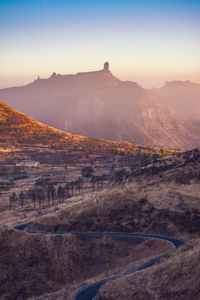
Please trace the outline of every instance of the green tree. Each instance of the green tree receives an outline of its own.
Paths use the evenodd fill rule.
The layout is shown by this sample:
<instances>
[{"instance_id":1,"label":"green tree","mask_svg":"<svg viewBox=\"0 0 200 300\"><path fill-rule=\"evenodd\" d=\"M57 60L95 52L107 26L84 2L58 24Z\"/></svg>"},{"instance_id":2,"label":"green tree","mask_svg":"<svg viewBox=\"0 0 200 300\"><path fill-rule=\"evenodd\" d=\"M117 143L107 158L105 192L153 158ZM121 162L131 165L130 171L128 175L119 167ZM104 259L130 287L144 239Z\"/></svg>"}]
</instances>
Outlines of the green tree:
<instances>
[{"instance_id":1,"label":"green tree","mask_svg":"<svg viewBox=\"0 0 200 300\"><path fill-rule=\"evenodd\" d=\"M121 183L127 176L127 174L126 169L122 169L115 171L115 182L117 183Z\"/></svg>"},{"instance_id":2,"label":"green tree","mask_svg":"<svg viewBox=\"0 0 200 300\"><path fill-rule=\"evenodd\" d=\"M62 201L62 192L63 194L62 188L60 185L57 190L57 192L59 203L63 202Z\"/></svg>"},{"instance_id":3,"label":"green tree","mask_svg":"<svg viewBox=\"0 0 200 300\"><path fill-rule=\"evenodd\" d=\"M33 203L34 207L35 210L36 205L35 207L36 201L36 195L35 191L32 191L31 195L31 199Z\"/></svg>"},{"instance_id":4,"label":"green tree","mask_svg":"<svg viewBox=\"0 0 200 300\"><path fill-rule=\"evenodd\" d=\"M70 188L70 184L71 183L67 182L66 181L65 190L67 194L67 198L71 197L70 196L70 192L69 194Z\"/></svg>"},{"instance_id":5,"label":"green tree","mask_svg":"<svg viewBox=\"0 0 200 300\"><path fill-rule=\"evenodd\" d=\"M71 195L74 196L74 189L75 185L74 181L71 181L70 183L71 191Z\"/></svg>"},{"instance_id":6,"label":"green tree","mask_svg":"<svg viewBox=\"0 0 200 300\"><path fill-rule=\"evenodd\" d=\"M50 207L51 199L51 185L48 185L47 190L47 197L48 203L48 207Z\"/></svg>"},{"instance_id":7,"label":"green tree","mask_svg":"<svg viewBox=\"0 0 200 300\"><path fill-rule=\"evenodd\" d=\"M96 176L92 176L91 179L92 187L94 193L95 188L96 178Z\"/></svg>"},{"instance_id":8,"label":"green tree","mask_svg":"<svg viewBox=\"0 0 200 300\"><path fill-rule=\"evenodd\" d=\"M87 167L83 167L81 171L82 173L82 177L91 177L93 173L93 167L91 166L85 166Z\"/></svg>"},{"instance_id":9,"label":"green tree","mask_svg":"<svg viewBox=\"0 0 200 300\"><path fill-rule=\"evenodd\" d=\"M61 192L61 197L62 203L64 203L65 195L65 190L62 186L61 189L62 187Z\"/></svg>"},{"instance_id":10,"label":"green tree","mask_svg":"<svg viewBox=\"0 0 200 300\"><path fill-rule=\"evenodd\" d=\"M44 191L40 190L37 191L37 196L38 200L39 208L41 208L41 203L43 208L44 208L45 196L45 195Z\"/></svg>"},{"instance_id":11,"label":"green tree","mask_svg":"<svg viewBox=\"0 0 200 300\"><path fill-rule=\"evenodd\" d=\"M13 207L15 211L17 199L17 196L15 192L10 195L9 196L10 203L9 208L11 211L12 207Z\"/></svg>"},{"instance_id":12,"label":"green tree","mask_svg":"<svg viewBox=\"0 0 200 300\"><path fill-rule=\"evenodd\" d=\"M19 195L19 201L23 209L24 206L24 202L25 198L23 191L21 191Z\"/></svg>"},{"instance_id":13,"label":"green tree","mask_svg":"<svg viewBox=\"0 0 200 300\"><path fill-rule=\"evenodd\" d=\"M54 206L55 205L56 191L54 186L53 185L52 183L50 186L50 193L53 205Z\"/></svg>"},{"instance_id":14,"label":"green tree","mask_svg":"<svg viewBox=\"0 0 200 300\"><path fill-rule=\"evenodd\" d=\"M82 182L83 182L82 178L79 177L75 182L75 184L76 188L79 193L80 194L82 187Z\"/></svg>"}]
</instances>

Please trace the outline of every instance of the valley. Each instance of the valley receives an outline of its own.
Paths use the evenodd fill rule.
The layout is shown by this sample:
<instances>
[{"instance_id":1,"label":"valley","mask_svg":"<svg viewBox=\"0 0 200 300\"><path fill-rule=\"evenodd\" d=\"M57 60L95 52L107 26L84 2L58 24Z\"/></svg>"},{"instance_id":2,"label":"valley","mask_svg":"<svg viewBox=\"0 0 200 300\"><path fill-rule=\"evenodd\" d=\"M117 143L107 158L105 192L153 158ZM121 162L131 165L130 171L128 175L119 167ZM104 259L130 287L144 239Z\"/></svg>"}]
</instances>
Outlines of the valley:
<instances>
[{"instance_id":1,"label":"valley","mask_svg":"<svg viewBox=\"0 0 200 300\"><path fill-rule=\"evenodd\" d=\"M197 287L199 283L198 272L199 250L200 202L199 192L200 188L200 149L196 148L184 152L179 149L159 146L148 146L126 142L118 142L102 139L81 136L50 127L14 110L4 103L0 103L0 245L1 299L47 299L58 300L71 299L86 286L113 276L115 279L101 286L94 299L143 299L147 297L152 300L159 294L160 298L187 299L193 294L199 296ZM154 234L178 239L187 243L176 250L166 241L153 238ZM194 270L195 283L190 285L190 276L187 270L191 265ZM155 265L143 270L139 267L155 259ZM15 224L27 224L24 231L17 230ZM127 272L138 267L140 271L133 274ZM165 255L163 259L157 261L156 257ZM162 287L167 279L168 288ZM147 235L131 235L134 233L142 233ZM184 280L184 286L180 284L180 280ZM144 285L147 279L148 284Z\"/></svg>"},{"instance_id":2,"label":"valley","mask_svg":"<svg viewBox=\"0 0 200 300\"><path fill-rule=\"evenodd\" d=\"M187 1L173 0L164 1L146 0L139 1L121 0L114 1L102 0L84 1L64 0L0 0L0 233L0 300L200 300L200 47L200 1L194 0Z\"/></svg>"}]
</instances>

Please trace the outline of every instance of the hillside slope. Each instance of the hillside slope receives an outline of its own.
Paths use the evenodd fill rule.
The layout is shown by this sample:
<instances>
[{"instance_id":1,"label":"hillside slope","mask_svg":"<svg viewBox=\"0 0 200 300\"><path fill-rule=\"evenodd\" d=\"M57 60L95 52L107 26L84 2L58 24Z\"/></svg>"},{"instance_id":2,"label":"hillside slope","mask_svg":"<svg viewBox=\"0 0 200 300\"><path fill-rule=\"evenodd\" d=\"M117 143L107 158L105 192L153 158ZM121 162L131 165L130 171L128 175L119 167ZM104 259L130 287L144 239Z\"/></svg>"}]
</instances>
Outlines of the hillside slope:
<instances>
[{"instance_id":1,"label":"hillside slope","mask_svg":"<svg viewBox=\"0 0 200 300\"><path fill-rule=\"evenodd\" d=\"M166 107L173 111L174 114L179 118L186 121L194 121L200 123L200 84L187 81L171 81L173 82L168 82L161 88L156 91L156 92L159 97L161 103Z\"/></svg>"},{"instance_id":2,"label":"hillside slope","mask_svg":"<svg viewBox=\"0 0 200 300\"><path fill-rule=\"evenodd\" d=\"M102 138L113 140L127 141L143 145L157 145L165 147L173 147L190 148L198 146L200 142L199 124L185 120L183 121L165 105L165 101L160 101L160 95L158 91L153 93L144 89L135 82L125 81L121 81L114 76L109 69L109 65L105 64L103 69L99 71L83 73L78 73L74 75L62 75L53 73L51 77L47 79L38 79L26 86L10 88L0 90L0 97L1 101L5 101L14 108L27 114L33 118L56 128L70 132L90 137Z\"/></svg>"},{"instance_id":3,"label":"hillside slope","mask_svg":"<svg viewBox=\"0 0 200 300\"><path fill-rule=\"evenodd\" d=\"M199 171L200 161L200 149L193 149L193 150L157 160L139 170L134 166L130 175L130 181L120 187L116 186L108 191L103 192L94 199L89 199L82 204L69 209L65 209L50 216L46 216L29 224L28 228L33 231L54 232L72 231L133 232L140 232L160 234L187 240L187 244L179 249L160 263L149 269L125 277L109 283L101 288L99 294L94 298L99 300L152 299L180 299L182 300L199 299L200 295L199 290L200 281L199 276L200 246L199 242L200 228L200 199L199 195L200 185L200 175ZM51 299L65 299L64 297L57 298L48 298Z\"/></svg>"},{"instance_id":4,"label":"hillside slope","mask_svg":"<svg viewBox=\"0 0 200 300\"><path fill-rule=\"evenodd\" d=\"M99 294L94 298L97 300L113 300L117 299L124 300L140 300L147 299L152 300L157 299L164 300L168 299L183 300L200 299L200 291L199 287L200 283L199 275L200 269L200 241L198 240L189 242L189 244L185 246L172 255L170 258L155 266L141 272L117 280L106 285L101 288Z\"/></svg>"},{"instance_id":5,"label":"hillside slope","mask_svg":"<svg viewBox=\"0 0 200 300\"><path fill-rule=\"evenodd\" d=\"M65 143L68 139L72 139L74 137L69 133L63 132L59 130L53 128L34 120L24 114L18 112L9 107L4 103L0 102L0 144L4 146L9 145L13 145L28 144L33 145L35 144L50 145L53 141L54 145L61 144Z\"/></svg>"},{"instance_id":6,"label":"hillside slope","mask_svg":"<svg viewBox=\"0 0 200 300\"><path fill-rule=\"evenodd\" d=\"M87 156L86 152L88 151L91 153L95 152L99 154L103 152L110 153L115 149L120 149L128 151L134 152L139 149L147 149L158 152L159 148L155 147L145 147L135 144L124 142L120 142L110 141L103 139L90 138L83 136L73 134L63 131L54 128L34 120L28 116L13 109L8 106L4 102L0 102L0 147L16 147L18 148L24 146L47 146L51 148L58 149L73 149L76 153L83 152L85 156Z\"/></svg>"}]
</instances>

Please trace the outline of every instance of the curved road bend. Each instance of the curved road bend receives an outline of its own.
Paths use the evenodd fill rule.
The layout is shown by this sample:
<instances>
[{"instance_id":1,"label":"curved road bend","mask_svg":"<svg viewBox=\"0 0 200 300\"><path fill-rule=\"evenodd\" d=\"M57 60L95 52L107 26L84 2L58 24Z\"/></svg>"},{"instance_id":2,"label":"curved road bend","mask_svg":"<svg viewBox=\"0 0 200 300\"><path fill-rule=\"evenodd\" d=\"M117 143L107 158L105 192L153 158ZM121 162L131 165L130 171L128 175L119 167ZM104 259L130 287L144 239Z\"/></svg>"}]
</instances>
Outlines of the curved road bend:
<instances>
[{"instance_id":1,"label":"curved road bend","mask_svg":"<svg viewBox=\"0 0 200 300\"><path fill-rule=\"evenodd\" d=\"M128 271L123 274L119 274L114 276L109 277L88 285L77 291L73 297L73 300L92 300L95 296L102 285L111 281L136 272L147 268L152 266L163 258L168 256L168 255L172 250L154 258L139 266ZM154 234L136 233L127 233L107 232L58 232L52 234L73 234L77 236L104 237L102 236L115 237L132 237L151 238L155 239L162 240L169 242L173 245L173 250L174 250L181 246L185 244L184 240L177 239ZM14 229L19 230L25 231L30 234L46 234L41 232L34 232L26 230L28 223L18 224L20 225L13 226Z\"/></svg>"}]
</instances>

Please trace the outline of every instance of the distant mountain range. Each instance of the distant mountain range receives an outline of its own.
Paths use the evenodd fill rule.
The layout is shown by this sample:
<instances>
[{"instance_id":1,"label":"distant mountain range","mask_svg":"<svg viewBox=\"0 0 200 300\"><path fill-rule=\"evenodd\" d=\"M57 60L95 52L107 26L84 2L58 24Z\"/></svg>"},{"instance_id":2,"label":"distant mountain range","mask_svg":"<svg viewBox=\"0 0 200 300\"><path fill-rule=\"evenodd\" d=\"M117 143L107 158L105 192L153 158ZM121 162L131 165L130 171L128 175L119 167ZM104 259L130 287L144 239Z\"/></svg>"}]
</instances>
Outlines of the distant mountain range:
<instances>
[{"instance_id":1,"label":"distant mountain range","mask_svg":"<svg viewBox=\"0 0 200 300\"><path fill-rule=\"evenodd\" d=\"M9 107L4 103L0 102L0 146L18 146L23 144L34 145L51 145L52 142L56 146L57 144L61 145L66 143L67 141L77 137L69 133L63 132L59 130L53 128L34 120L24 114L18 112L14 110ZM79 137L80 139L84 139L83 137Z\"/></svg>"},{"instance_id":2,"label":"distant mountain range","mask_svg":"<svg viewBox=\"0 0 200 300\"><path fill-rule=\"evenodd\" d=\"M184 82L179 81L167 83L163 88L159 89L146 90L134 82L128 81L122 81L118 79L110 72L108 63L105 63L103 69L99 71L83 73L78 73L74 75L62 75L53 73L51 77L47 79L38 79L31 83L25 86L8 88L0 90L0 101L3 101L17 110L25 113L39 121L59 129L74 133L91 137L102 138L120 141L127 141L144 145L170 147L192 148L200 145L200 84L195 84L188 81Z\"/></svg>"},{"instance_id":3,"label":"distant mountain range","mask_svg":"<svg viewBox=\"0 0 200 300\"><path fill-rule=\"evenodd\" d=\"M146 147L134 144L123 142L115 142L102 139L95 139L73 134L63 131L54 128L39 122L22 113L16 111L8 106L4 103L0 101L0 148L16 148L18 149L26 147L49 148L64 150L81 153L86 156L90 153L107 153L111 154L115 150L122 150L126 152L132 153L138 150L150 150L154 152L160 151L158 148Z\"/></svg>"}]
</instances>

